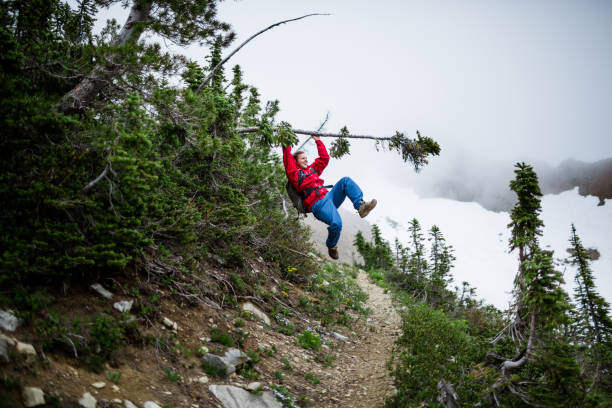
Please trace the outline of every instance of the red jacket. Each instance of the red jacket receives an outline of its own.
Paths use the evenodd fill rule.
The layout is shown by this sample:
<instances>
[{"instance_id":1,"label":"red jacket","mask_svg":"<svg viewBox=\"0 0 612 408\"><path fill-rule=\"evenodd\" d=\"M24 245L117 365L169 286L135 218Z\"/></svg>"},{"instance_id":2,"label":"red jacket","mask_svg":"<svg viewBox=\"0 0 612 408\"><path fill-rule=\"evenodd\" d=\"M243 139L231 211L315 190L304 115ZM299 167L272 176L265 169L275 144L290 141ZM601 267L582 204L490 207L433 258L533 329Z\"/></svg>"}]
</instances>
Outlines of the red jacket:
<instances>
[{"instance_id":1,"label":"red jacket","mask_svg":"<svg viewBox=\"0 0 612 408\"><path fill-rule=\"evenodd\" d=\"M310 211L314 203L324 197L328 190L324 188L314 189L313 188L324 185L324 181L319 177L329 162L330 158L322 141L317 140L316 144L319 156L313 163L309 165L307 169L300 169L297 164L291 152L291 146L287 146L283 147L283 161L287 176L291 183L297 190L305 193L306 197L304 203L307 210ZM300 186L298 184L299 170L301 170L305 176Z\"/></svg>"}]
</instances>

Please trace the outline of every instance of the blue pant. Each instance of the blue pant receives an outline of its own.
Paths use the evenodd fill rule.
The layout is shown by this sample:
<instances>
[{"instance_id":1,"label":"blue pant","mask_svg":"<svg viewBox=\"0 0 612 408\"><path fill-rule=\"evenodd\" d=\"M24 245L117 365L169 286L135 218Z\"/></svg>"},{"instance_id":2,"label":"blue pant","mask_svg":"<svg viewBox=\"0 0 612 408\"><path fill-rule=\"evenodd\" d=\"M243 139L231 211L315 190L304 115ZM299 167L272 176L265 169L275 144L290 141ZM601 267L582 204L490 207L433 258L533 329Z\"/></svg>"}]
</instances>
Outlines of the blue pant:
<instances>
[{"instance_id":1,"label":"blue pant","mask_svg":"<svg viewBox=\"0 0 612 408\"><path fill-rule=\"evenodd\" d=\"M327 247L332 248L336 246L340 237L342 226L342 221L337 209L344 201L347 195L352 202L355 209L359 210L363 196L362 192L358 185L349 177L342 177L334 186L322 199L314 203L312 207L312 212L315 217L328 225L328 237L326 243Z\"/></svg>"}]
</instances>

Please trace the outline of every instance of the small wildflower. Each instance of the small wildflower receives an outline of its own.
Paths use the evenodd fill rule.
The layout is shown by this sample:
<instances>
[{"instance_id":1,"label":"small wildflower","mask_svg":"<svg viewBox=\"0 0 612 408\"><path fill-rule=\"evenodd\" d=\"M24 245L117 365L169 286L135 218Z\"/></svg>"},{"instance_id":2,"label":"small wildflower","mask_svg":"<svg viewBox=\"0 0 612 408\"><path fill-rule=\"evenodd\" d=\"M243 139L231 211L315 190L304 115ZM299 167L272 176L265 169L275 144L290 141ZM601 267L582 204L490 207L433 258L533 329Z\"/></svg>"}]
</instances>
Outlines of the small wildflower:
<instances>
[{"instance_id":1,"label":"small wildflower","mask_svg":"<svg viewBox=\"0 0 612 408\"><path fill-rule=\"evenodd\" d=\"M286 296L288 297L288 296L287 292L283 291L281 293Z\"/></svg>"}]
</instances>

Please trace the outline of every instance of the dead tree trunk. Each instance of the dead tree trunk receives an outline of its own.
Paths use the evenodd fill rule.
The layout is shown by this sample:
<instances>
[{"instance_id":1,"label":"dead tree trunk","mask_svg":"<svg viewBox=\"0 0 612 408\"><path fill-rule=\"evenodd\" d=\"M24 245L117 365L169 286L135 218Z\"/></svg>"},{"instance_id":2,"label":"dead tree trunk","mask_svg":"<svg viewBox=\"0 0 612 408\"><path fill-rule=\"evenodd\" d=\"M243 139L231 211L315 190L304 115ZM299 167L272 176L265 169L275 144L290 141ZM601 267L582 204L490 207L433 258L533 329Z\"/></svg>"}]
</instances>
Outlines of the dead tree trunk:
<instances>
[{"instance_id":1,"label":"dead tree trunk","mask_svg":"<svg viewBox=\"0 0 612 408\"><path fill-rule=\"evenodd\" d=\"M109 73L111 74L118 68L111 62L104 63L106 64L101 63L95 66L90 74L71 90L63 96L57 107L59 111L65 113L80 110L88 106L100 91L107 84ZM149 20L152 7L152 2L140 2L134 0L130 13L124 25L116 37L111 41L111 45L118 46L136 42L140 37L142 30L137 24L144 23Z\"/></svg>"}]
</instances>

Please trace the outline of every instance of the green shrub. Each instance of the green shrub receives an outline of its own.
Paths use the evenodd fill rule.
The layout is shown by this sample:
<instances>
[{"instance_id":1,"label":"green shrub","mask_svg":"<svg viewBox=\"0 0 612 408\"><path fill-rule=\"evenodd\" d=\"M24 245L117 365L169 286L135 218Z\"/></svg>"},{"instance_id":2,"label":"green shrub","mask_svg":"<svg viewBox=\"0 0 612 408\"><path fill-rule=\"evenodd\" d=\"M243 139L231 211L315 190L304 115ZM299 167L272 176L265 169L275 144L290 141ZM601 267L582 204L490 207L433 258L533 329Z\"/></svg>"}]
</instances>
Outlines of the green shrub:
<instances>
[{"instance_id":1,"label":"green shrub","mask_svg":"<svg viewBox=\"0 0 612 408\"><path fill-rule=\"evenodd\" d=\"M176 372L173 371L169 368L164 368L163 370L165 373L169 381L170 380L172 382L182 382L183 380L182 376Z\"/></svg>"},{"instance_id":2,"label":"green shrub","mask_svg":"<svg viewBox=\"0 0 612 408\"><path fill-rule=\"evenodd\" d=\"M403 315L402 335L397 342L397 348L392 360L392 374L395 378L395 385L398 391L396 395L387 402L388 407L401 407L419 404L423 401L435 401L438 394L437 384L442 378L454 385L465 404L478 401L477 389L487 385L483 383L477 383L470 377L468 368L478 364L484 357L488 342L479 341L468 334L465 322L447 317L442 311L434 309L427 305L411 305Z\"/></svg>"},{"instance_id":3,"label":"green shrub","mask_svg":"<svg viewBox=\"0 0 612 408\"><path fill-rule=\"evenodd\" d=\"M212 377L219 378L224 378L228 376L226 369L215 364L209 363L208 361L204 360L202 362L202 368L204 372L208 375Z\"/></svg>"},{"instance_id":4,"label":"green shrub","mask_svg":"<svg viewBox=\"0 0 612 408\"><path fill-rule=\"evenodd\" d=\"M320 338L317 334L307 330L297 337L297 341L299 345L306 349L318 350L322 347L322 342Z\"/></svg>"},{"instance_id":5,"label":"green shrub","mask_svg":"<svg viewBox=\"0 0 612 408\"><path fill-rule=\"evenodd\" d=\"M211 341L217 343L221 344L228 347L232 347L234 345L234 341L233 337L229 334L224 332L217 328L212 328L210 333Z\"/></svg>"}]
</instances>

